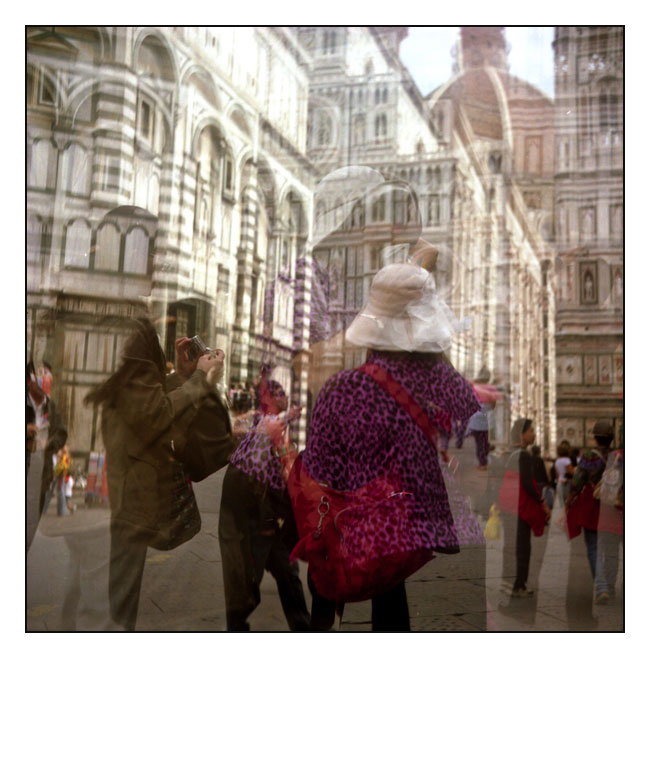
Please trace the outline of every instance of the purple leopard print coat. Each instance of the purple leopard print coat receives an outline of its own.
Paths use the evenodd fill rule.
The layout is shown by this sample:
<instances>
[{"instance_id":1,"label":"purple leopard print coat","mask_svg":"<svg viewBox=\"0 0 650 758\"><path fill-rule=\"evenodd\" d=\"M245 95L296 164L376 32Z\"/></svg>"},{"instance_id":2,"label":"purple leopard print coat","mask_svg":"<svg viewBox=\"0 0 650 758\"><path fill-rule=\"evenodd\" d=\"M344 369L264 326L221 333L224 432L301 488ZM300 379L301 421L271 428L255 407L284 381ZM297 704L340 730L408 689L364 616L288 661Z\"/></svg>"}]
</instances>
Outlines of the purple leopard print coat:
<instances>
[{"instance_id":1,"label":"purple leopard print coat","mask_svg":"<svg viewBox=\"0 0 650 758\"><path fill-rule=\"evenodd\" d=\"M356 370L346 370L332 377L321 390L315 406L302 459L309 475L337 490L356 490L381 475L396 476L402 483L403 489L414 493L416 504L411 516L411 544L413 548L433 549L439 552L458 552L459 544L466 544L455 525L437 452L409 416L371 377ZM481 409L469 383L448 364L428 355L371 351L368 361L380 365L404 386L433 419L437 409L462 422Z\"/></svg>"}]
</instances>

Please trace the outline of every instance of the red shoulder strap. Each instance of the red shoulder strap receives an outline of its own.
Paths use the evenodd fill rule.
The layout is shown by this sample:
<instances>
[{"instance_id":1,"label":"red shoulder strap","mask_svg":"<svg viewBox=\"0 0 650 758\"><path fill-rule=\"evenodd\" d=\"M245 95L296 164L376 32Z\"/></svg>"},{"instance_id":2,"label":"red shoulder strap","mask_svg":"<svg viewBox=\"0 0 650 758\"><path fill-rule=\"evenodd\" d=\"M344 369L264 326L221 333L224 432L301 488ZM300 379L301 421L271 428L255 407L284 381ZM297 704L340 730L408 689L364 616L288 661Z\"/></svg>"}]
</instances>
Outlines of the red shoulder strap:
<instances>
[{"instance_id":1,"label":"red shoulder strap","mask_svg":"<svg viewBox=\"0 0 650 758\"><path fill-rule=\"evenodd\" d=\"M400 383L387 371L377 364L366 363L359 366L357 370L366 374L375 380L400 406L413 420L423 432L431 444L436 448L437 433L435 425L421 406Z\"/></svg>"}]
</instances>

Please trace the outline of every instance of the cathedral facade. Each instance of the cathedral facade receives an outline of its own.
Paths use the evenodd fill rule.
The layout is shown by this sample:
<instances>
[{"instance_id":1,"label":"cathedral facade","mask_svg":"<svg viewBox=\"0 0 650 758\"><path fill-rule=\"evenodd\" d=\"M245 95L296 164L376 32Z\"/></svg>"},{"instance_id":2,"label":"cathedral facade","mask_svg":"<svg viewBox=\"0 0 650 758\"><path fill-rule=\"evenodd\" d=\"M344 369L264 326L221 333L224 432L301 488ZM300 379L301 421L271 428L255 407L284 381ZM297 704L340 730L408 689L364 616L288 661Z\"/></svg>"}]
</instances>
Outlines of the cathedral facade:
<instances>
[{"instance_id":1,"label":"cathedral facade","mask_svg":"<svg viewBox=\"0 0 650 758\"><path fill-rule=\"evenodd\" d=\"M398 56L407 27L30 27L27 31L27 354L52 364L56 397L67 421L72 454L80 458L101 447L97 416L82 404L86 392L114 372L129 317L148 314L155 320L167 358L173 362L176 337L196 334L227 353L227 384L253 382L267 359L297 404L310 407L325 376L363 362L363 351L345 343L344 328L317 345L313 341L312 297L314 270L327 272L331 321L343 327L366 301L372 277L385 263L403 261L419 236L439 249L434 272L438 289L458 318L468 317L471 326L453 342L449 358L469 380L487 372L502 393L491 434L494 445L505 446L514 417L534 417L543 450L549 453L564 436L582 445L593 417L620 417L622 279L621 72L622 39L616 30L558 28L555 44L557 102L510 73L503 27L462 27L454 54L454 75L431 93L422 94ZM330 189L341 174L349 195L337 199Z\"/></svg>"},{"instance_id":2,"label":"cathedral facade","mask_svg":"<svg viewBox=\"0 0 650 758\"><path fill-rule=\"evenodd\" d=\"M589 444L594 421L604 418L614 424L617 442L622 443L623 385L623 67L624 42L622 27L556 27L554 43L556 118L555 216L558 282L556 335L558 436L578 447Z\"/></svg>"},{"instance_id":3,"label":"cathedral facade","mask_svg":"<svg viewBox=\"0 0 650 758\"><path fill-rule=\"evenodd\" d=\"M455 340L449 353L453 364L470 380L485 372L503 389L504 402L498 406L491 440L499 446L507 445L511 421L519 415L534 417L545 451L555 446L555 380L553 234L553 154L554 108L551 100L534 87L508 74L504 28L462 28L456 52L456 71L452 79L424 98L399 59L399 46L408 31L403 27L359 27L333 30L329 27L296 27L296 36L312 56L307 154L321 176L346 166L368 166L386 178L406 183L417 199L421 236L440 250L434 273L438 287L458 318L471 318L471 328ZM401 195L397 190L383 203L365 202L358 217L364 222L344 225L316 246L313 255L335 270L348 272L343 296L352 313L366 300L373 274L385 263L399 259L399 247L408 236L408 219L402 218ZM360 363L363 352L345 344L343 336L324 353L325 374ZM320 216L317 198L316 224Z\"/></svg>"}]
</instances>

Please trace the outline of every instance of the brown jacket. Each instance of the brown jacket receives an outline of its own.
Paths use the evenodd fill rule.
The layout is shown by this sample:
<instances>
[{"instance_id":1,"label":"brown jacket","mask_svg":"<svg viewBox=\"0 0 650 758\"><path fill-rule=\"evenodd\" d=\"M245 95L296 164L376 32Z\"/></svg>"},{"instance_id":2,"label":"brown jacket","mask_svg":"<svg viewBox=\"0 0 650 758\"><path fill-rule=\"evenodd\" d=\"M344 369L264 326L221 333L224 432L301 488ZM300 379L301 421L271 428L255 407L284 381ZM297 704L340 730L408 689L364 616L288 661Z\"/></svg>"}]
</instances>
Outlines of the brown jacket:
<instances>
[{"instance_id":1,"label":"brown jacket","mask_svg":"<svg viewBox=\"0 0 650 758\"><path fill-rule=\"evenodd\" d=\"M167 501L172 485L172 475L175 459L184 461L192 424L201 405L212 395L205 382L205 373L198 370L184 383L168 392L161 382L159 372L152 362L141 360L141 370L121 388L113 405L105 404L102 416L102 430L107 459L107 471L112 521L125 523L147 536L153 536L158 530L160 505Z\"/></svg>"}]
</instances>

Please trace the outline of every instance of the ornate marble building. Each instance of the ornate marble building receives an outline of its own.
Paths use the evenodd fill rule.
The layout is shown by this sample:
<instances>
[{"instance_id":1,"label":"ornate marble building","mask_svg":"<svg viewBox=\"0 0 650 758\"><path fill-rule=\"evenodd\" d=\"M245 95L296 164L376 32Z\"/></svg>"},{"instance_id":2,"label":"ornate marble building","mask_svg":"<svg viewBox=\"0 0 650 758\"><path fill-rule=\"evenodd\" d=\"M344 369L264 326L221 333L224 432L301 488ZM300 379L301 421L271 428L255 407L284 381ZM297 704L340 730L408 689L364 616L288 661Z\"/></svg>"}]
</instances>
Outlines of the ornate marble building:
<instances>
[{"instance_id":1,"label":"ornate marble building","mask_svg":"<svg viewBox=\"0 0 650 758\"><path fill-rule=\"evenodd\" d=\"M177 336L199 333L207 344L226 349L229 383L255 380L260 363L271 355L277 364L276 376L307 407L319 386L313 382L314 357L324 375L361 362L363 352L345 344L343 334L317 354L309 349L312 277L315 262L336 275L341 317L355 312L365 301L373 274L389 260L402 260L415 231L439 248L435 281L458 317L472 316L472 328L453 343L450 359L470 379L485 367L504 391L492 440L503 445L513 416L534 416L541 445L550 452L556 443L555 351L575 355L555 333L554 215L559 207L554 185L563 178L556 165L555 131L562 132L553 103L539 90L509 74L503 27L461 28L452 78L425 98L398 57L406 27L47 27L27 31L27 257L28 353L53 365L57 398L67 420L73 456L102 448L96 416L81 403L88 389L114 371L127 316L148 312L155 318L169 359ZM320 220L330 212L318 182L340 167L366 166L394 184L381 198L368 193L323 236ZM567 183L563 208L583 190Z\"/></svg>"},{"instance_id":2,"label":"ornate marble building","mask_svg":"<svg viewBox=\"0 0 650 758\"><path fill-rule=\"evenodd\" d=\"M169 359L173 358L175 336L199 333L207 344L227 350L229 380L242 381L254 377L263 353L273 353L281 380L291 383L290 357L295 346L293 329L294 267L309 230L314 172L305 155L309 61L288 29L270 28L31 27L27 31L27 354L53 364L56 397L67 421L71 451L78 456L102 447L96 416L81 403L88 389L113 372L123 339L125 317L149 312L156 320Z\"/></svg>"},{"instance_id":3,"label":"ornate marble building","mask_svg":"<svg viewBox=\"0 0 650 758\"><path fill-rule=\"evenodd\" d=\"M556 27L554 40L556 119L555 213L559 280L556 323L558 436L578 446L589 444L591 427L596 419L605 418L614 421L617 439L621 441L623 374L623 58L624 50L623 27Z\"/></svg>"}]
</instances>

